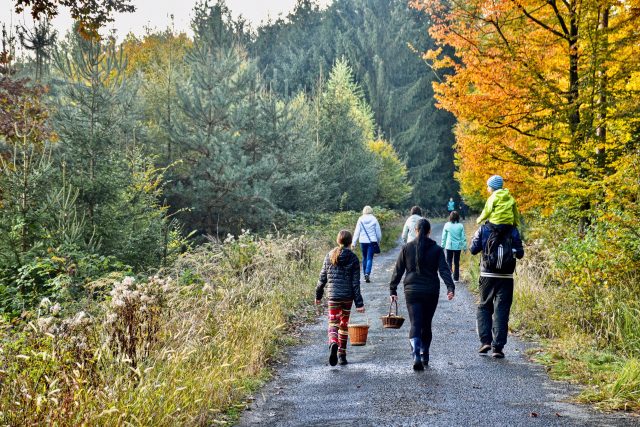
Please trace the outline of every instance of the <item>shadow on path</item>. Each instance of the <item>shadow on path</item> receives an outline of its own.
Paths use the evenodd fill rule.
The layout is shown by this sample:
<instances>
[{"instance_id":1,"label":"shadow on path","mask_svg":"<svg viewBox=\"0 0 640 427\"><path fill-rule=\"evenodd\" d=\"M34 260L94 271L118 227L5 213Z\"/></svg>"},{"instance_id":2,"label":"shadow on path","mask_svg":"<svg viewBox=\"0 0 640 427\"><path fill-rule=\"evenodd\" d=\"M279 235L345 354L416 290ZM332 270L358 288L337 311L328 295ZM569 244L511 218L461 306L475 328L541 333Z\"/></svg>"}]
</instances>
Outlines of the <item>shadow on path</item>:
<instances>
[{"instance_id":1,"label":"shadow on path","mask_svg":"<svg viewBox=\"0 0 640 427\"><path fill-rule=\"evenodd\" d=\"M551 381L541 367L528 361L523 354L525 346L511 335L505 349L506 359L498 360L476 354L479 344L475 329L475 300L464 285L459 285L454 301L446 301L444 284L434 320L434 334L429 367L423 372L413 372L408 337L408 319L400 330L384 330L379 319L388 309L388 281L400 247L375 258L371 284L362 283L364 301L371 324L367 346L348 348L349 366L328 366L328 350L325 316L303 329L303 342L290 350L289 361L277 369L275 378L256 396L256 401L240 420L239 426L269 425L278 426L461 426L481 425L502 426L536 425L540 426L637 425L638 420L619 414L600 414L588 407L567 402L578 390L569 384ZM400 315L407 317L403 294L399 292ZM433 235L439 244L442 224L434 226ZM354 312L351 320L359 323L365 316Z\"/></svg>"}]
</instances>

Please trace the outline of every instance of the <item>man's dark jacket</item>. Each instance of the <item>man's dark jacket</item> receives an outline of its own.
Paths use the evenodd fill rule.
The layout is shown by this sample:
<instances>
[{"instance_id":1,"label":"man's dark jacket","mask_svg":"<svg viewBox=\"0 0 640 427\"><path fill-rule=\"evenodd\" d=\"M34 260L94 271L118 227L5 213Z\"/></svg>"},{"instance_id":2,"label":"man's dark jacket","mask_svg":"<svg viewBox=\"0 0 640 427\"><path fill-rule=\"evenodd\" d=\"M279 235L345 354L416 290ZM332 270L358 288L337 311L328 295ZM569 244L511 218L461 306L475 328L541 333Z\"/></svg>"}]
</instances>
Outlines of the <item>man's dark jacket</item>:
<instances>
[{"instance_id":1,"label":"man's dark jacket","mask_svg":"<svg viewBox=\"0 0 640 427\"><path fill-rule=\"evenodd\" d=\"M421 257L420 271L418 272L416 261L418 238L404 245L399 255L392 276L390 283L390 295L397 295L397 287L404 273L404 285L405 297L409 300L419 299L424 296L438 294L440 289L440 280L437 273L439 273L446 285L448 292L455 292L455 285L451 276L451 270L447 264L443 249L439 246L431 239L427 239L424 253Z\"/></svg>"},{"instance_id":2,"label":"man's dark jacket","mask_svg":"<svg viewBox=\"0 0 640 427\"><path fill-rule=\"evenodd\" d=\"M327 298L330 300L354 300L356 307L363 307L364 304L360 289L360 263L358 257L349 249L343 248L337 260L337 265L332 264L330 258L330 252L325 258L316 289L316 300L322 299L326 286Z\"/></svg>"},{"instance_id":3,"label":"man's dark jacket","mask_svg":"<svg viewBox=\"0 0 640 427\"><path fill-rule=\"evenodd\" d=\"M500 232L510 234L512 241L512 247L515 251L514 254L517 260L523 258L524 254L524 250L520 234L517 228L511 225L507 225L503 224L497 225L486 222L475 232L469 248L472 255L475 255L482 252L485 247L486 247L489 237L494 230ZM496 277L513 278L513 271L509 272L506 274L497 274L493 271L487 271L482 262L481 263L481 277Z\"/></svg>"}]
</instances>

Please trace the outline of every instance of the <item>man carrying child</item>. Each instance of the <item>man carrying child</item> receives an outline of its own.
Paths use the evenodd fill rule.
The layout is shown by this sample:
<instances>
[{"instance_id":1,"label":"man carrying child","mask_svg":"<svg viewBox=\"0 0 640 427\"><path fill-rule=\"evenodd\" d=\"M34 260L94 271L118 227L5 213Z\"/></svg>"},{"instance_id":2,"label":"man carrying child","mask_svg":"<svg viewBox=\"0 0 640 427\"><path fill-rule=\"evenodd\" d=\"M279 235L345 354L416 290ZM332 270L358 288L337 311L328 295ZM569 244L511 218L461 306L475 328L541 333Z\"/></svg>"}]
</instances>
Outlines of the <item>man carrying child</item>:
<instances>
[{"instance_id":1,"label":"man carrying child","mask_svg":"<svg viewBox=\"0 0 640 427\"><path fill-rule=\"evenodd\" d=\"M515 200L503 186L503 177L494 174L487 182L487 189L490 195L482 212L477 221L481 225L474 236L469 249L472 255L482 253L479 283L480 299L477 309L477 327L481 345L478 353L485 354L492 350L493 358L504 358L503 348L507 341L509 315L513 297L514 282L513 277L517 260L525 255L518 227L519 223L519 216Z\"/></svg>"}]
</instances>

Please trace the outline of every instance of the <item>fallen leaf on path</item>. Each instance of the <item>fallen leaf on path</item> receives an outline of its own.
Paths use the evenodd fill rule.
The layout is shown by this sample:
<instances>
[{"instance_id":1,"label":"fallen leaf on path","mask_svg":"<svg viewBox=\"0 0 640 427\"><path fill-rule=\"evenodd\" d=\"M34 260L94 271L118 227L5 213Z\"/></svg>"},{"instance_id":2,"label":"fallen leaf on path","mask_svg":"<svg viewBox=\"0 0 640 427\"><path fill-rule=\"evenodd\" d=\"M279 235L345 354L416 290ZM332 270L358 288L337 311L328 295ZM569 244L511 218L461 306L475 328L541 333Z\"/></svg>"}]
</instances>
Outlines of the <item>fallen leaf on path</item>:
<instances>
[{"instance_id":1,"label":"fallen leaf on path","mask_svg":"<svg viewBox=\"0 0 640 427\"><path fill-rule=\"evenodd\" d=\"M562 415L556 412L555 415L557 417L562 417Z\"/></svg>"},{"instance_id":2,"label":"fallen leaf on path","mask_svg":"<svg viewBox=\"0 0 640 427\"><path fill-rule=\"evenodd\" d=\"M531 417L535 418L538 417L538 413L534 412L531 412L530 414L530 418Z\"/></svg>"}]
</instances>

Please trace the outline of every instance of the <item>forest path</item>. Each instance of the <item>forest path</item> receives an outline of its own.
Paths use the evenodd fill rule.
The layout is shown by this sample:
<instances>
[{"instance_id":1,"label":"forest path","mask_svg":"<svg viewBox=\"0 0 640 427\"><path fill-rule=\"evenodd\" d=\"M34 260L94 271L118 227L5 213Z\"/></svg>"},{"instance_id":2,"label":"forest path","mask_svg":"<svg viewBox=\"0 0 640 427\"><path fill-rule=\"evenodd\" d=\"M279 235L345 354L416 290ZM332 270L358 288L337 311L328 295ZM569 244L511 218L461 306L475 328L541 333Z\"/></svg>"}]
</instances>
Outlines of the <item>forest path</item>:
<instances>
[{"instance_id":1,"label":"forest path","mask_svg":"<svg viewBox=\"0 0 640 427\"><path fill-rule=\"evenodd\" d=\"M389 306L388 281L399 251L399 247L375 258L371 284L362 283L363 296L371 324L367 346L347 348L349 366L328 366L328 350L325 315L303 330L302 343L291 349L288 361L278 368L274 379L258 393L251 409L245 412L239 422L240 426L268 425L273 426L456 426L487 425L532 426L637 425L638 420L619 414L600 414L586 406L567 402L579 390L568 384L551 381L542 367L527 360L524 354L527 345L511 335L505 348L506 358L499 360L477 354L478 343L475 327L475 298L463 284L458 285L454 301L446 301L444 286L435 316L430 366L423 372L413 372L408 337L408 319L400 330L382 329L379 317L386 314ZM403 294L399 292L400 315L407 317ZM442 224L434 225L433 236L439 244ZM355 323L365 318L353 310L352 319Z\"/></svg>"}]
</instances>

